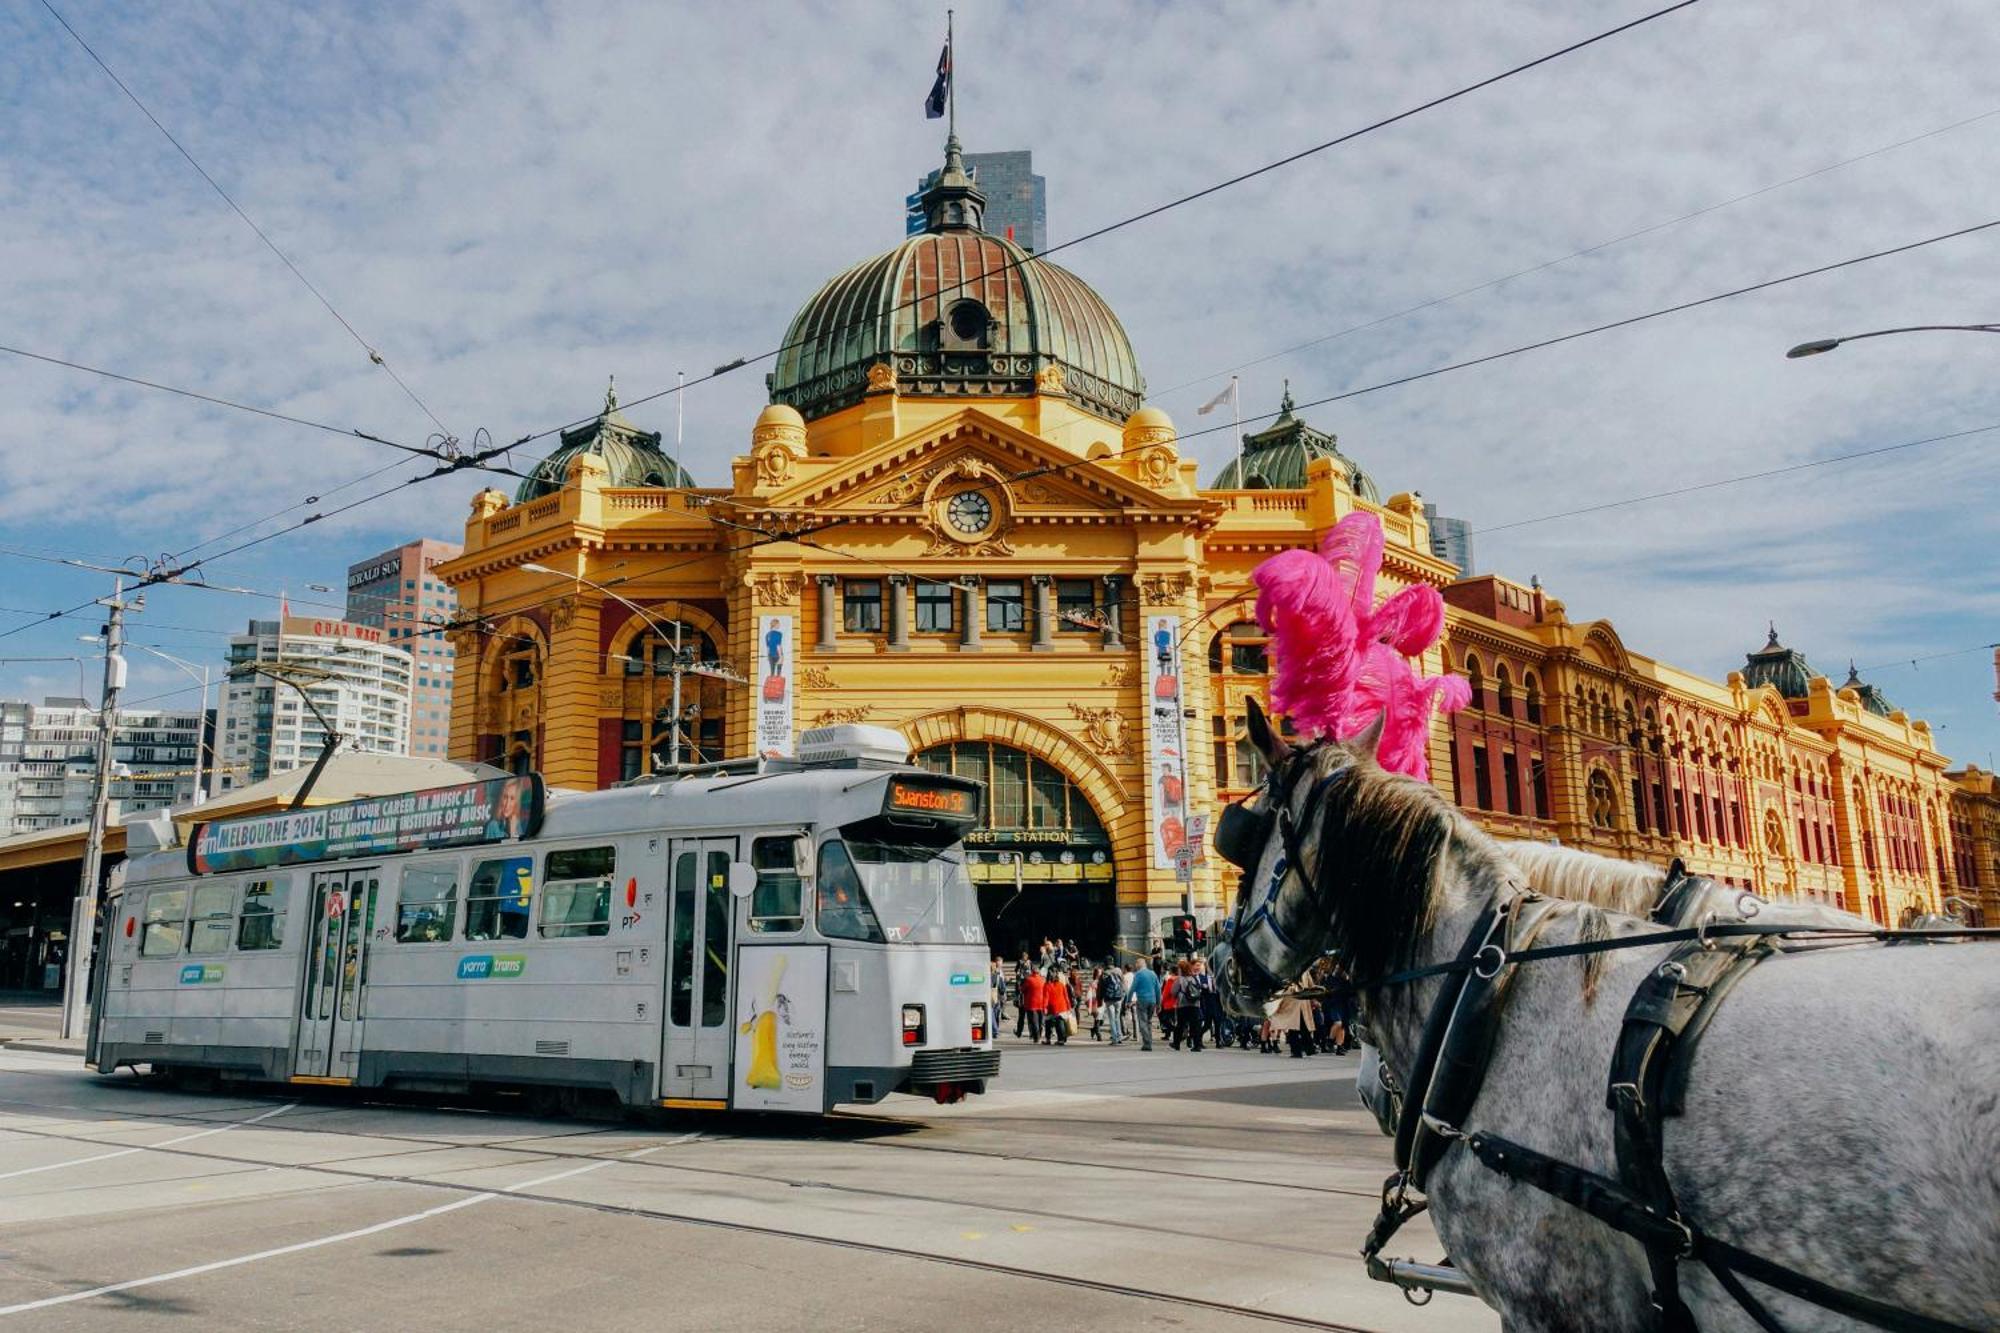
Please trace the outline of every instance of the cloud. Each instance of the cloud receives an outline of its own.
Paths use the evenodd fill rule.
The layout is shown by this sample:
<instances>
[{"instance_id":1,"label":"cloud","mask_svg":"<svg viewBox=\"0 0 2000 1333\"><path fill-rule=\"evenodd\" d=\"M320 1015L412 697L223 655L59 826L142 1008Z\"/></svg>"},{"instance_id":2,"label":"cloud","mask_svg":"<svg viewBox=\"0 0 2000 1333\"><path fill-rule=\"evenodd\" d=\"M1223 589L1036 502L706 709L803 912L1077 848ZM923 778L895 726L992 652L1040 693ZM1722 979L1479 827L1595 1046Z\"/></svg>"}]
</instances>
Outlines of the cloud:
<instances>
[{"instance_id":1,"label":"cloud","mask_svg":"<svg viewBox=\"0 0 2000 1333\"><path fill-rule=\"evenodd\" d=\"M849 4L792 11L628 4L551 8L487 3L424 7L69 4L70 20L456 433L510 439L590 413L610 372L627 398L776 346L793 311L830 275L898 238L902 197L938 156L938 127L920 118L939 35L933 7ZM1058 256L1111 301L1182 427L1233 365L1992 109L2000 35L1975 0L1894 9L1843 0L1810 9L1772 1L1692 8L1419 117ZM2000 420L1989 346L1969 335L1886 338L1799 363L1781 353L1802 338L1901 324L1992 319L2000 304L1990 233L1307 413L1391 491L1415 489L1478 527ZM1643 11L1574 4L1404 6L1077 6L1060 14L980 7L960 16L959 125L969 148L1033 147L1058 241L1391 113ZM0 287L8 342L420 444L433 427L39 9L0 17L11 138L0 158ZM1977 439L1480 538L1482 565L1547 583L1576 616L1610 616L1633 647L1714 675L1738 663L1772 618L1819 662L1907 657L1993 639L1994 446ZM1273 409L1285 376L1301 399L1323 396L2000 216L1996 116L1244 372L1245 410ZM379 448L11 361L0 368L0 539L83 550L173 551L393 460ZM416 532L453 536L476 478L435 481L216 566L217 580L296 589ZM721 480L764 398L760 364L688 393L686 460L700 480ZM1968 755L2000 745L1976 655L1883 681L1893 696L1952 724ZM261 609L217 594L160 593L158 617L219 631ZM76 602L99 585L11 562L8 606ZM1216 434L1190 444L1211 472L1231 451ZM671 433L671 399L633 414ZM62 626L0 642L58 642Z\"/></svg>"}]
</instances>

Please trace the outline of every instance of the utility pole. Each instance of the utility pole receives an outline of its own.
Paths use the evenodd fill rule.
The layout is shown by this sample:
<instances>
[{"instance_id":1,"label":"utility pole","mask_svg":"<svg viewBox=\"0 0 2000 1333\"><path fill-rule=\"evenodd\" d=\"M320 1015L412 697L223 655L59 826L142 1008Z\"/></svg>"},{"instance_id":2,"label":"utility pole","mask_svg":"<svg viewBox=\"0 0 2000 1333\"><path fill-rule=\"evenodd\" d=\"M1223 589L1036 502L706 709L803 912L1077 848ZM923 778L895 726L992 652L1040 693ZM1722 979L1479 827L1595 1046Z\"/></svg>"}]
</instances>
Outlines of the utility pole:
<instances>
[{"instance_id":1,"label":"utility pole","mask_svg":"<svg viewBox=\"0 0 2000 1333\"><path fill-rule=\"evenodd\" d=\"M109 793L118 697L125 683L126 663L122 654L126 605L123 596L123 577L118 577L111 599L99 601L109 612L105 633L104 675L89 830L82 863L79 894L73 909L68 965L59 1033L64 1040L78 1037L89 1022L89 986L105 837L109 814Z\"/></svg>"}]
</instances>

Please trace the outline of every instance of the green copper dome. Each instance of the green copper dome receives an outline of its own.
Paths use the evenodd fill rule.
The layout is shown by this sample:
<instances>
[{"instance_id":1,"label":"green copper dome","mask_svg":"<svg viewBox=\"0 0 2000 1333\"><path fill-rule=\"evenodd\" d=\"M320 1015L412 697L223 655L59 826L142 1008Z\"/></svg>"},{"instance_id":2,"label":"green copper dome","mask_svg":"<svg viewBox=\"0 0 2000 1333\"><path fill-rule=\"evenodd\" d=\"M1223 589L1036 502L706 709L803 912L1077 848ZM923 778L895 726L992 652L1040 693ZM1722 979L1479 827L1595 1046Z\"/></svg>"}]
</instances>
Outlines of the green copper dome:
<instances>
[{"instance_id":1,"label":"green copper dome","mask_svg":"<svg viewBox=\"0 0 2000 1333\"><path fill-rule=\"evenodd\" d=\"M1339 451L1335 435L1312 428L1294 414L1295 406L1287 381L1277 421L1263 431L1243 437L1241 459L1233 459L1218 472L1208 489L1220 490L1255 489L1303 489L1307 484L1307 467L1312 460L1323 457L1335 459L1346 471L1356 496L1379 505L1381 498L1377 485L1358 465Z\"/></svg>"},{"instance_id":2,"label":"green copper dome","mask_svg":"<svg viewBox=\"0 0 2000 1333\"><path fill-rule=\"evenodd\" d=\"M515 503L522 503L562 490L572 461L581 454L596 454L603 459L609 472L604 485L613 488L656 487L674 489L693 488L694 482L680 465L660 451L661 434L640 431L619 413L614 389L608 389L604 410L595 420L562 433L559 447L542 459L517 489Z\"/></svg>"},{"instance_id":3,"label":"green copper dome","mask_svg":"<svg viewBox=\"0 0 2000 1333\"><path fill-rule=\"evenodd\" d=\"M1746 656L1745 682L1752 689L1768 684L1774 686L1782 696L1791 699L1804 699L1808 692L1808 682L1815 674L1801 652L1781 646L1773 623L1765 648Z\"/></svg>"},{"instance_id":4,"label":"green copper dome","mask_svg":"<svg viewBox=\"0 0 2000 1333\"><path fill-rule=\"evenodd\" d=\"M1865 710L1880 716L1887 717L1896 709L1877 685L1861 680L1854 664L1851 660L1849 676L1840 688L1850 688L1855 689Z\"/></svg>"},{"instance_id":5,"label":"green copper dome","mask_svg":"<svg viewBox=\"0 0 2000 1333\"><path fill-rule=\"evenodd\" d=\"M1062 390L1083 409L1120 424L1144 402L1144 379L1122 324L1101 297L1075 275L979 228L984 199L964 170L957 138L948 141L945 169L923 197L927 229L833 278L805 304L791 323L767 386L772 403L789 404L810 420L859 402L869 390L870 368L886 364L894 373L897 392L913 397L1027 396L1037 391L1038 375L1059 366Z\"/></svg>"}]
</instances>

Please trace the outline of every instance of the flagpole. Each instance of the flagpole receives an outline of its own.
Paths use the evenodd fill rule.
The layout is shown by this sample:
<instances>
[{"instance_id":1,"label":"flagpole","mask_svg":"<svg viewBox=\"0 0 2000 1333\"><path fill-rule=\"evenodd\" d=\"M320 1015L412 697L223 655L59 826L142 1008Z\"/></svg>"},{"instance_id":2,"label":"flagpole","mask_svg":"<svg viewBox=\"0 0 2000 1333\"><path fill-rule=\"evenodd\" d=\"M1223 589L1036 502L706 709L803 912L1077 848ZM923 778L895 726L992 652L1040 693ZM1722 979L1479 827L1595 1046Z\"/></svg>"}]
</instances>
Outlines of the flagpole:
<instances>
[{"instance_id":1,"label":"flagpole","mask_svg":"<svg viewBox=\"0 0 2000 1333\"><path fill-rule=\"evenodd\" d=\"M1231 375L1231 400L1237 461L1238 465L1237 483L1238 489L1248 489L1248 481L1245 469L1243 438L1241 430L1239 376Z\"/></svg>"},{"instance_id":2,"label":"flagpole","mask_svg":"<svg viewBox=\"0 0 2000 1333\"><path fill-rule=\"evenodd\" d=\"M953 29L954 11L948 8L947 62L948 66L947 83L948 118L948 135L955 138L955 102L956 80L955 42Z\"/></svg>"},{"instance_id":3,"label":"flagpole","mask_svg":"<svg viewBox=\"0 0 2000 1333\"><path fill-rule=\"evenodd\" d=\"M676 405L677 409L675 447L673 460L678 467L683 444L684 411L685 405L685 372L680 370L677 374Z\"/></svg>"}]
</instances>

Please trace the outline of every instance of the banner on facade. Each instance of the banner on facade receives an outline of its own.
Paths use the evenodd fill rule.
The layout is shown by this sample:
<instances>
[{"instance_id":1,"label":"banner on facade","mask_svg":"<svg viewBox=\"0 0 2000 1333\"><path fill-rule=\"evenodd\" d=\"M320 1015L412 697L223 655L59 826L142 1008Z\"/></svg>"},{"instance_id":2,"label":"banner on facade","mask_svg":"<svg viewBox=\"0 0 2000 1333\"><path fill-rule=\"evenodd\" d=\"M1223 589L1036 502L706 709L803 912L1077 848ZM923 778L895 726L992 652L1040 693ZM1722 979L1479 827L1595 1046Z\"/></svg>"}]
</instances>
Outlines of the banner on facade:
<instances>
[{"instance_id":1,"label":"banner on facade","mask_svg":"<svg viewBox=\"0 0 2000 1333\"><path fill-rule=\"evenodd\" d=\"M534 836L541 824L545 798L541 776L533 774L355 800L316 808L213 821L198 826L188 845L189 870L198 874L426 849L472 845Z\"/></svg>"},{"instance_id":2,"label":"banner on facade","mask_svg":"<svg viewBox=\"0 0 2000 1333\"><path fill-rule=\"evenodd\" d=\"M826 946L747 946L738 951L736 1010L737 1024L732 1101L734 1108L819 1113L826 1111L825 1028L828 964Z\"/></svg>"},{"instance_id":3,"label":"banner on facade","mask_svg":"<svg viewBox=\"0 0 2000 1333\"><path fill-rule=\"evenodd\" d=\"M760 651L758 656L756 714L757 753L764 758L790 757L794 752L794 689L793 685L794 619L788 615L761 616Z\"/></svg>"},{"instance_id":4,"label":"banner on facade","mask_svg":"<svg viewBox=\"0 0 2000 1333\"><path fill-rule=\"evenodd\" d=\"M1174 616L1148 617L1149 648L1147 678L1149 766L1148 779L1151 794L1154 866L1159 869L1178 870L1181 853L1188 847L1187 765L1179 643L1181 618Z\"/></svg>"}]
</instances>

